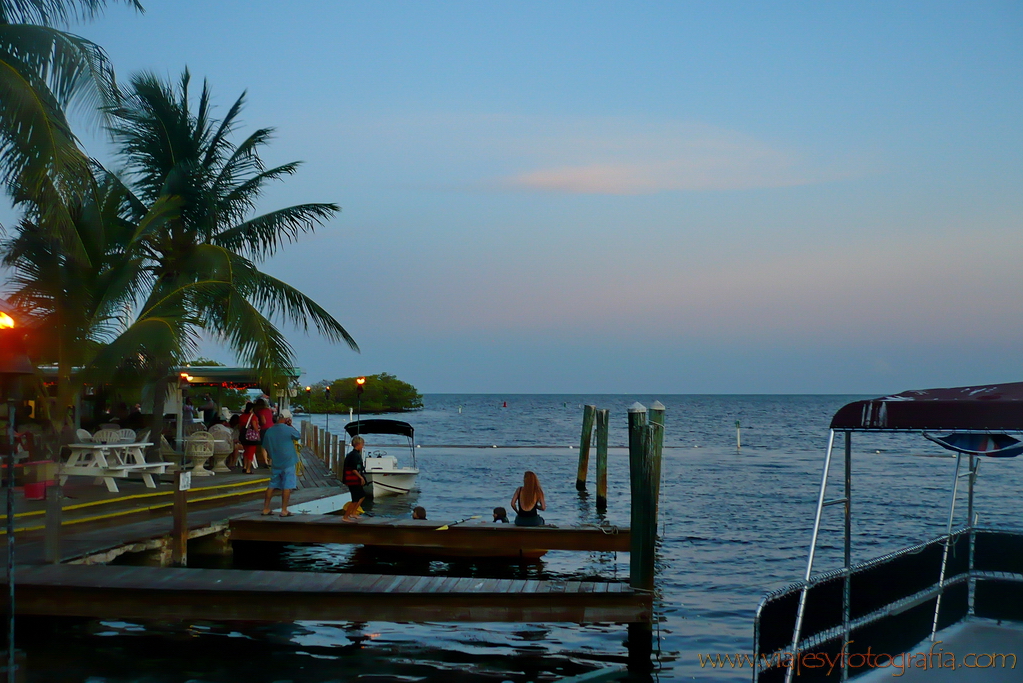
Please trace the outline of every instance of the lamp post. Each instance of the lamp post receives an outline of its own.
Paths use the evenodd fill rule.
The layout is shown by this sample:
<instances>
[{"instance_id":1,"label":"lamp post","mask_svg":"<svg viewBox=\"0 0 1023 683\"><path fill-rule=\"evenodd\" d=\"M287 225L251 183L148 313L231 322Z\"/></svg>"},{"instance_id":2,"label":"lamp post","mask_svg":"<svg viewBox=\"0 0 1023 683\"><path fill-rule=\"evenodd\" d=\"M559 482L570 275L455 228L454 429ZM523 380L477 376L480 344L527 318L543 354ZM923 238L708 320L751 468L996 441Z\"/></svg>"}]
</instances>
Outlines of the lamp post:
<instances>
[{"instance_id":1,"label":"lamp post","mask_svg":"<svg viewBox=\"0 0 1023 683\"><path fill-rule=\"evenodd\" d=\"M366 377L357 377L356 380L356 389L358 410L357 425L358 425L358 421L361 421L361 396L364 390L364 386L366 381ZM359 433L358 427L357 428L357 433Z\"/></svg>"},{"instance_id":2,"label":"lamp post","mask_svg":"<svg viewBox=\"0 0 1023 683\"><path fill-rule=\"evenodd\" d=\"M311 386L305 386L306 397L307 396L305 408L306 412L311 414Z\"/></svg>"},{"instance_id":3,"label":"lamp post","mask_svg":"<svg viewBox=\"0 0 1023 683\"><path fill-rule=\"evenodd\" d=\"M327 405L326 408L326 413L325 417L326 421L325 426L325 431L329 432L329 416L330 412L331 394L330 387L329 385L325 387L325 396Z\"/></svg>"},{"instance_id":4,"label":"lamp post","mask_svg":"<svg viewBox=\"0 0 1023 683\"><path fill-rule=\"evenodd\" d=\"M0 381L8 411L8 434L5 464L6 480L6 495L7 571L9 615L8 634L7 680L11 681L15 679L15 598L14 565L15 540L14 517L14 466L16 419L16 401L20 393L19 380L22 376L34 374L35 369L26 354L24 336L15 326L15 321L7 314L0 311Z\"/></svg>"}]
</instances>

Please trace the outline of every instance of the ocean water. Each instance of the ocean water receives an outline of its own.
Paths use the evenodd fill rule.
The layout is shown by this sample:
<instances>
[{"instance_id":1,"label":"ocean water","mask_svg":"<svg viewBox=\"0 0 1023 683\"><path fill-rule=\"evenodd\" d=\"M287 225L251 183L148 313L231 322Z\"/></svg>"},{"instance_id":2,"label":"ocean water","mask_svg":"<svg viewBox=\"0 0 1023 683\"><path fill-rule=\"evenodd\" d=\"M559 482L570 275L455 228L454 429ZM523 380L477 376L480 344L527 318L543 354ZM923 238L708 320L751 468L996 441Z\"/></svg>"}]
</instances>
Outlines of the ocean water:
<instances>
[{"instance_id":1,"label":"ocean water","mask_svg":"<svg viewBox=\"0 0 1023 683\"><path fill-rule=\"evenodd\" d=\"M803 573L831 415L856 396L426 395L422 411L391 416L415 425L421 490L406 499L384 499L370 511L378 516L407 516L413 505L423 505L434 520L469 517L508 503L526 468L537 472L548 500L547 522L561 525L602 522L627 526L629 514L625 411L635 402L665 404L666 419L657 574L655 673L635 680L748 682L751 671L701 669L698 654L749 652L755 611L763 594L794 582ZM284 624L134 623L90 620L29 620L22 631L32 681L549 681L626 661L625 625L296 622ZM942 533L945 524L955 460L932 443L916 435L854 435L854 561L864 560ZM308 571L436 574L440 575L628 580L628 554L552 552L534 564L423 561L373 555L349 546L289 546L236 556L238 566ZM608 512L596 513L591 454L589 495L574 488L582 408L587 403L611 410ZM976 505L983 525L1013 527L1020 513L1023 467L1020 462L991 460L981 466ZM837 567L841 552L841 512L836 507L826 516L817 570ZM348 416L297 416L340 433ZM388 439L373 437L367 447L407 458L408 451ZM742 449L736 446L736 420L741 424Z\"/></svg>"}]
</instances>

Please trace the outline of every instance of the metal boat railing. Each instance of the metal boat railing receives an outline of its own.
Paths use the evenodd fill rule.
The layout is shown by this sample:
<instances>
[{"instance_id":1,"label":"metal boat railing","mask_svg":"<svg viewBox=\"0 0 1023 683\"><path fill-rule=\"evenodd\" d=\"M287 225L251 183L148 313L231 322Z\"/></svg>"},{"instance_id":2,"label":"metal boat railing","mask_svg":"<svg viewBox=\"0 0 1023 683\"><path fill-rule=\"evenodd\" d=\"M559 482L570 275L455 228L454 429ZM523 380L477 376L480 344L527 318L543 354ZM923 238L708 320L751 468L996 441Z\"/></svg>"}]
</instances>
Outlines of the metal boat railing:
<instances>
[{"instance_id":1,"label":"metal boat railing","mask_svg":"<svg viewBox=\"0 0 1023 683\"><path fill-rule=\"evenodd\" d=\"M938 630L953 624L970 615L1023 622L1023 533L965 527L923 543L859 564L818 575L765 596L757 610L754 634L754 682L773 683L795 677L799 680L843 680L862 671L848 667L855 655L900 654ZM838 667L816 664L840 661ZM814 659L813 654L828 656Z\"/></svg>"}]
</instances>

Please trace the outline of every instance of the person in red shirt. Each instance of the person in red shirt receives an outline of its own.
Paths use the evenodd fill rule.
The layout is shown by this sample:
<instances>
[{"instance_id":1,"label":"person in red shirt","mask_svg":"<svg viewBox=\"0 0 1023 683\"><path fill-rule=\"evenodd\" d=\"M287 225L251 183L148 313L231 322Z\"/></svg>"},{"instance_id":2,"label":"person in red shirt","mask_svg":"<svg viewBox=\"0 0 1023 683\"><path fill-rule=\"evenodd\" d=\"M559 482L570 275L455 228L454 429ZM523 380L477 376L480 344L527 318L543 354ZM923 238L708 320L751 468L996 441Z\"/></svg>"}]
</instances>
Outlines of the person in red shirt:
<instances>
[{"instance_id":1,"label":"person in red shirt","mask_svg":"<svg viewBox=\"0 0 1023 683\"><path fill-rule=\"evenodd\" d=\"M269 407L265 399L261 398L257 399L254 405L254 411L260 422L261 441L267 430L275 424L273 412ZM265 448L260 444L259 451L261 455L263 466L270 467L269 459Z\"/></svg>"}]
</instances>

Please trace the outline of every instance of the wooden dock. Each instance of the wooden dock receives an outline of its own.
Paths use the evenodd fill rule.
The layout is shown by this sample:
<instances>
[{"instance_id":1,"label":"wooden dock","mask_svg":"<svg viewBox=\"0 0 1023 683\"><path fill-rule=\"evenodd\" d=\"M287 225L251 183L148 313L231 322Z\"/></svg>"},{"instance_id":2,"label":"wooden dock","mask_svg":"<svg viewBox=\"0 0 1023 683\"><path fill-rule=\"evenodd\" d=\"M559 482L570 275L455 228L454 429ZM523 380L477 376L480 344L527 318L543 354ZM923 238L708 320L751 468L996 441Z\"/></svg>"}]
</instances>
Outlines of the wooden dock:
<instances>
[{"instance_id":1,"label":"wooden dock","mask_svg":"<svg viewBox=\"0 0 1023 683\"><path fill-rule=\"evenodd\" d=\"M268 517L252 514L231 519L230 524L231 540L294 543L332 543L414 547L442 550L473 550L485 554L513 549L629 552L631 539L629 530L615 527L517 527L511 524L489 523L464 523L442 530L437 528L455 522L383 518L362 518L352 522L345 522L335 515L297 515L290 518Z\"/></svg>"},{"instance_id":2,"label":"wooden dock","mask_svg":"<svg viewBox=\"0 0 1023 683\"><path fill-rule=\"evenodd\" d=\"M333 620L616 623L647 623L652 617L652 592L634 590L625 584L587 581L554 581L204 569L105 564L128 552L169 553L171 524L166 492L124 490L124 495L111 495L96 485L69 501L59 564L44 564L43 533L30 527L44 520L38 513L18 518L22 529L17 536L14 604L19 615L133 619L185 619L283 621L314 619ZM627 529L524 527L489 523L457 524L438 531L447 522L363 517L355 522L342 522L337 515L297 514L288 518L260 515L257 496L266 485L262 476L211 477L189 493L188 537L215 536L233 541L266 541L288 543L351 543L394 547L406 545L444 549L514 548L593 551L629 551L630 535ZM304 474L292 498L292 508L328 501L344 491L324 463L307 450L303 454ZM6 591L2 591L0 606L7 609ZM6 554L5 544L0 544L0 559Z\"/></svg>"},{"instance_id":3,"label":"wooden dock","mask_svg":"<svg viewBox=\"0 0 1023 683\"><path fill-rule=\"evenodd\" d=\"M439 577L162 568L90 565L45 565L18 569L15 574L17 614L129 619L185 619L277 621L313 620L352 621L409 621L630 623L651 620L653 594L633 590L624 584L583 581L544 581ZM4 591L0 604L5 610L8 602Z\"/></svg>"}]
</instances>

